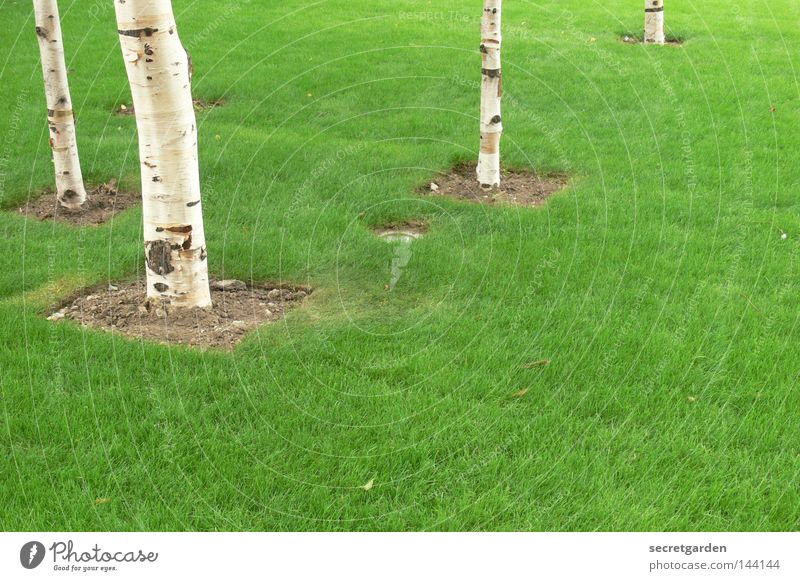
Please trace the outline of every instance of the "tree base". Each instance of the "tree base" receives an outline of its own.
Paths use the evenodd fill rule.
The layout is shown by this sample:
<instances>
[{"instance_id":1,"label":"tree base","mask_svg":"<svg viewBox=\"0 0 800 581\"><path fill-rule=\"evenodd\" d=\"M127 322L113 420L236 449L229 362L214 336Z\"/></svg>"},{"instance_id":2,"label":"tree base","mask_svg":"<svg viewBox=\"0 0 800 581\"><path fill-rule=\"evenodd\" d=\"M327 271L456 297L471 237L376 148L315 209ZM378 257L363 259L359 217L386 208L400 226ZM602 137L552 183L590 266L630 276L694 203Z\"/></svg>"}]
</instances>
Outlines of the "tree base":
<instances>
[{"instance_id":1,"label":"tree base","mask_svg":"<svg viewBox=\"0 0 800 581\"><path fill-rule=\"evenodd\" d=\"M677 37L667 36L664 43L645 42L643 35L620 35L619 40L627 44L645 44L655 46L664 46L668 45L673 46L680 46L684 44L684 39Z\"/></svg>"},{"instance_id":2,"label":"tree base","mask_svg":"<svg viewBox=\"0 0 800 581\"><path fill-rule=\"evenodd\" d=\"M206 308L173 308L167 302L145 298L146 283L143 279L87 291L62 303L61 307L47 318L53 321L66 320L78 321L83 325L117 333L127 338L213 349L231 350L251 331L262 325L282 319L287 311L299 305L312 292L309 287L270 284L249 285L237 280L213 281L211 287L213 306Z\"/></svg>"},{"instance_id":3,"label":"tree base","mask_svg":"<svg viewBox=\"0 0 800 581\"><path fill-rule=\"evenodd\" d=\"M88 200L78 209L70 209L63 206L59 203L52 189L47 189L40 195L29 200L17 209L19 213L31 218L41 221L54 220L71 224L77 226L97 226L111 219L123 211L141 204L141 194L135 191L118 189L115 179L91 189L87 192Z\"/></svg>"},{"instance_id":4,"label":"tree base","mask_svg":"<svg viewBox=\"0 0 800 581\"><path fill-rule=\"evenodd\" d=\"M568 175L561 173L540 174L527 170L501 170L501 182L499 187L484 188L476 181L475 164L465 163L456 166L449 172L433 178L417 191L430 195L447 197L458 200L493 205L508 205L528 207L537 207L543 205L548 198L564 188L568 182Z\"/></svg>"}]
</instances>

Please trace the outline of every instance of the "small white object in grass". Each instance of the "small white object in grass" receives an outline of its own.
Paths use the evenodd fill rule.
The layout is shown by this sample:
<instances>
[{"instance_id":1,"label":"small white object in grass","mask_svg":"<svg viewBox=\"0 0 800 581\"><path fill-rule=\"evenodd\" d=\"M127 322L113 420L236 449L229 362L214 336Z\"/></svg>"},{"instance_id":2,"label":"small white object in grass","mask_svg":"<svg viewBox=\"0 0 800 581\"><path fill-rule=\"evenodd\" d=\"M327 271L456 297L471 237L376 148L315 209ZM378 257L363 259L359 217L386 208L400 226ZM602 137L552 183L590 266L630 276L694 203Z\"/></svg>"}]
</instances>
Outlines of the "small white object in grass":
<instances>
[{"instance_id":1,"label":"small white object in grass","mask_svg":"<svg viewBox=\"0 0 800 581\"><path fill-rule=\"evenodd\" d=\"M57 321L63 319L65 316L63 310L54 313L47 318L48 321Z\"/></svg>"},{"instance_id":2,"label":"small white object in grass","mask_svg":"<svg viewBox=\"0 0 800 581\"><path fill-rule=\"evenodd\" d=\"M788 234L786 232L782 232L781 235L781 240L787 240L788 238Z\"/></svg>"},{"instance_id":3,"label":"small white object in grass","mask_svg":"<svg viewBox=\"0 0 800 581\"><path fill-rule=\"evenodd\" d=\"M127 108L125 104L121 104L120 107L121 110L123 111L127 111Z\"/></svg>"},{"instance_id":4,"label":"small white object in grass","mask_svg":"<svg viewBox=\"0 0 800 581\"><path fill-rule=\"evenodd\" d=\"M372 489L374 485L374 479L370 479L366 484L361 487L363 490L368 491Z\"/></svg>"},{"instance_id":5,"label":"small white object in grass","mask_svg":"<svg viewBox=\"0 0 800 581\"><path fill-rule=\"evenodd\" d=\"M435 192L439 190L439 186L434 182L431 182L430 187L431 191L433 191Z\"/></svg>"},{"instance_id":6,"label":"small white object in grass","mask_svg":"<svg viewBox=\"0 0 800 581\"><path fill-rule=\"evenodd\" d=\"M228 280L214 281L209 285L212 290L225 291L236 291L247 290L247 286L246 283L240 280L232 279L226 279Z\"/></svg>"}]
</instances>

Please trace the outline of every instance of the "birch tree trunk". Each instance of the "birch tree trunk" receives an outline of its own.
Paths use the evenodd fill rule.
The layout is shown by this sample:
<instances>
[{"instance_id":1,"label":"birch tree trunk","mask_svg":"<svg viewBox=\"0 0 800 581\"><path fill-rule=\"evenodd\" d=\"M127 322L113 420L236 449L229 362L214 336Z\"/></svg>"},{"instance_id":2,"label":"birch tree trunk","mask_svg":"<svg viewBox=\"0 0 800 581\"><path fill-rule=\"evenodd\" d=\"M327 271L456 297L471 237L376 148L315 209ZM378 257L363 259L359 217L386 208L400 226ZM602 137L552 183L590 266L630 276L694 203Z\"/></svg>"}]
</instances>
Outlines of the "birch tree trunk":
<instances>
[{"instance_id":1,"label":"birch tree trunk","mask_svg":"<svg viewBox=\"0 0 800 581\"><path fill-rule=\"evenodd\" d=\"M57 198L62 206L72 209L79 209L86 200L86 196L79 159L71 97L69 89L57 0L33 0L37 38L39 44L48 113L49 139L53 154Z\"/></svg>"},{"instance_id":2,"label":"birch tree trunk","mask_svg":"<svg viewBox=\"0 0 800 581\"><path fill-rule=\"evenodd\" d=\"M500 186L500 141L503 129L501 118L502 79L501 74L501 0L484 0L484 7L481 22L482 81L481 86L480 137L480 150L477 168L477 177L482 187Z\"/></svg>"},{"instance_id":3,"label":"birch tree trunk","mask_svg":"<svg viewBox=\"0 0 800 581\"><path fill-rule=\"evenodd\" d=\"M178 307L207 307L211 305L201 200L197 144L197 128L192 99L188 56L179 39L170 0L114 0L121 46L132 94L138 131L142 186L147 285L147 297L161 299Z\"/></svg>"},{"instance_id":4,"label":"birch tree trunk","mask_svg":"<svg viewBox=\"0 0 800 581\"><path fill-rule=\"evenodd\" d=\"M644 39L645 43L661 44L665 44L664 23L664 0L645 0L645 32Z\"/></svg>"}]
</instances>

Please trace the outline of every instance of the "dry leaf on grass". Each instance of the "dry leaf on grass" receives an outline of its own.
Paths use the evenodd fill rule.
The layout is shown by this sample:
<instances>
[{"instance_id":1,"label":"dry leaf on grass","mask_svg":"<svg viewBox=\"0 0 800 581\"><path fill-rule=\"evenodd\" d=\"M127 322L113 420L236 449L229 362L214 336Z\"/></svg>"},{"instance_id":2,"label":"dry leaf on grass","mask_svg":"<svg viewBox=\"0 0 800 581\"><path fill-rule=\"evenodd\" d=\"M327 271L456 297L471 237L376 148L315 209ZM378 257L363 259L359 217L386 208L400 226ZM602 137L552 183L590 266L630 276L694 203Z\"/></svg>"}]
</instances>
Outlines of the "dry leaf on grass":
<instances>
[{"instance_id":1,"label":"dry leaf on grass","mask_svg":"<svg viewBox=\"0 0 800 581\"><path fill-rule=\"evenodd\" d=\"M360 487L364 490L368 491L372 489L374 485L374 479L370 479L367 483Z\"/></svg>"},{"instance_id":2,"label":"dry leaf on grass","mask_svg":"<svg viewBox=\"0 0 800 581\"><path fill-rule=\"evenodd\" d=\"M546 359L542 359L544 360L540 360L532 362L527 363L523 365L523 368L528 369L545 366L550 364L550 360Z\"/></svg>"},{"instance_id":3,"label":"dry leaf on grass","mask_svg":"<svg viewBox=\"0 0 800 581\"><path fill-rule=\"evenodd\" d=\"M520 390L513 394L513 397L520 398L524 396L528 393L529 389L530 388L525 388Z\"/></svg>"}]
</instances>

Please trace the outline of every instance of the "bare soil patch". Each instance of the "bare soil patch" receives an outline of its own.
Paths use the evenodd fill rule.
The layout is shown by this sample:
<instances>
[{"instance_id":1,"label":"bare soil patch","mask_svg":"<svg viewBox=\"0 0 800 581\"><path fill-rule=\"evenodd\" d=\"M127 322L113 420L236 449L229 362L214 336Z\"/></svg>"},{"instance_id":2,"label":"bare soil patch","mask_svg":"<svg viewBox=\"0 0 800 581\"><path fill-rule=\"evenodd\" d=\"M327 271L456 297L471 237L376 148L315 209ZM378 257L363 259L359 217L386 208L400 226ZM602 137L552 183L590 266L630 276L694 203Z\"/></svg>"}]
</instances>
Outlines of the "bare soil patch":
<instances>
[{"instance_id":1,"label":"bare soil patch","mask_svg":"<svg viewBox=\"0 0 800 581\"><path fill-rule=\"evenodd\" d=\"M618 38L624 43L629 44L643 44L644 40L644 37L639 35L622 35ZM683 38L667 36L665 39L665 45L678 46L682 45L684 42ZM656 46L658 46L652 43L648 43Z\"/></svg>"},{"instance_id":2,"label":"bare soil patch","mask_svg":"<svg viewBox=\"0 0 800 581\"><path fill-rule=\"evenodd\" d=\"M419 192L429 195L440 196L477 203L493 205L510 205L528 207L539 207L552 195L563 189L569 181L567 174L559 173L539 174L533 171L512 169L513 170L503 170L500 188L483 189L476 179L475 164L464 163L456 166L448 173L443 173L424 186L419 188Z\"/></svg>"},{"instance_id":3,"label":"bare soil patch","mask_svg":"<svg viewBox=\"0 0 800 581\"><path fill-rule=\"evenodd\" d=\"M428 230L428 226L425 222L417 220L409 220L400 222L392 222L376 227L372 228L373 233L380 238L389 240L393 240L401 238L417 239L422 237Z\"/></svg>"},{"instance_id":4,"label":"bare soil patch","mask_svg":"<svg viewBox=\"0 0 800 581\"><path fill-rule=\"evenodd\" d=\"M53 220L64 222L77 226L97 226L107 221L124 210L141 204L141 194L137 192L119 189L115 179L110 182L91 188L87 192L87 200L82 208L74 210L66 208L60 205L53 190L49 188L44 191L42 195L30 200L24 205L18 208L18 212L28 217L42 221Z\"/></svg>"},{"instance_id":5,"label":"bare soil patch","mask_svg":"<svg viewBox=\"0 0 800 581\"><path fill-rule=\"evenodd\" d=\"M312 291L310 287L267 283L250 285L238 280L211 281L213 307L206 309L173 308L166 301L146 299L146 281L139 280L111 285L107 288L88 290L63 302L58 309L47 318L52 321L73 320L87 326L118 333L129 338L149 340L166 344L180 344L203 348L231 350L251 331L262 325L282 319L288 310L299 305Z\"/></svg>"},{"instance_id":6,"label":"bare soil patch","mask_svg":"<svg viewBox=\"0 0 800 581\"><path fill-rule=\"evenodd\" d=\"M223 99L214 99L210 100L200 99L194 99L193 101L194 107L196 112L201 112L213 109L225 105L226 101ZM119 108L115 112L116 115L121 116L135 116L135 110L133 106L129 106L125 104L121 104Z\"/></svg>"}]
</instances>

